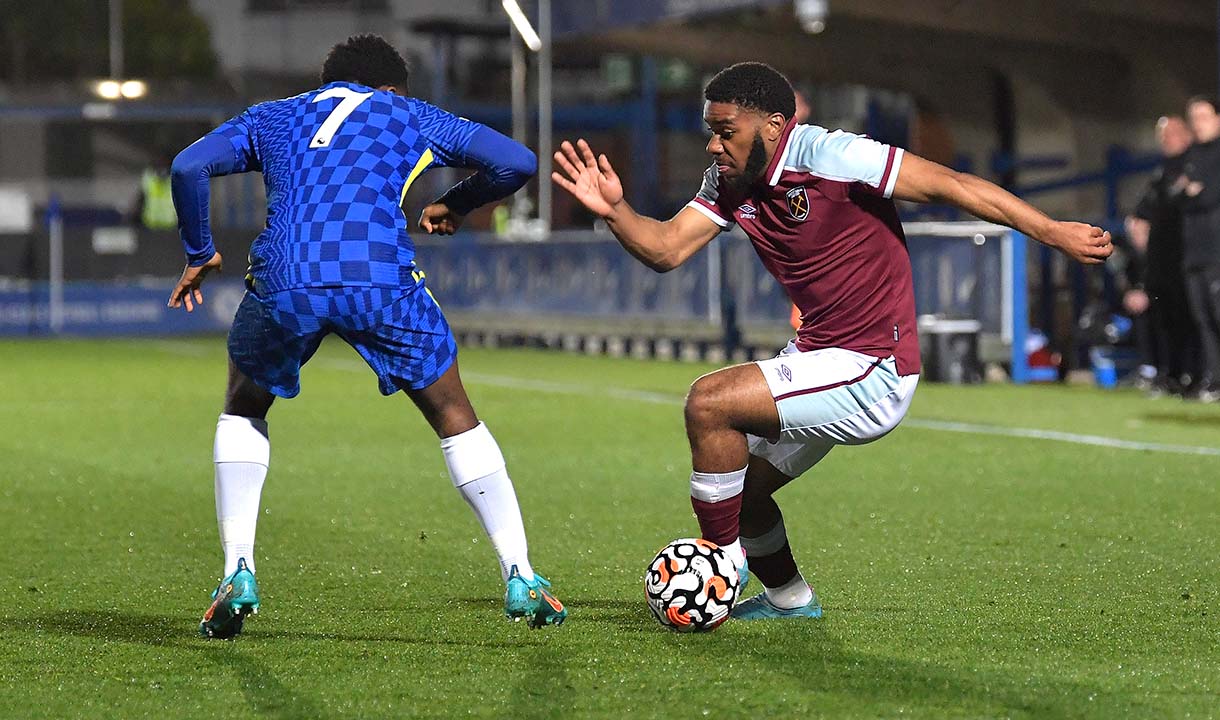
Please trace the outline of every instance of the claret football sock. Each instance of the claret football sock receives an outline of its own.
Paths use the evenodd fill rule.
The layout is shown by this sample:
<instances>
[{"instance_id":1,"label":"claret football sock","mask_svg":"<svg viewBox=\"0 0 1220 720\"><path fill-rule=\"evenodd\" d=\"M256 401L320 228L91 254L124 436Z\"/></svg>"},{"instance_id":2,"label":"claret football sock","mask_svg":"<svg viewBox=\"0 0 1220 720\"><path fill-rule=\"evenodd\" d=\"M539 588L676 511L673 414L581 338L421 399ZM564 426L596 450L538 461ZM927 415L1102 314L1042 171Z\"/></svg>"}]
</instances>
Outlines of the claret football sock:
<instances>
[{"instance_id":1,"label":"claret football sock","mask_svg":"<svg viewBox=\"0 0 1220 720\"><path fill-rule=\"evenodd\" d=\"M738 539L740 515L746 468L727 473L712 473L692 472L690 482L692 506L699 522L702 537L721 546L739 568L744 558Z\"/></svg>"},{"instance_id":2,"label":"claret football sock","mask_svg":"<svg viewBox=\"0 0 1220 720\"><path fill-rule=\"evenodd\" d=\"M254 546L261 492L268 469L270 450L266 420L221 414L217 424L214 445L215 481L215 501L220 537L225 557L224 578L237 570L239 559L244 558L252 573L255 567Z\"/></svg>"},{"instance_id":3,"label":"claret football sock","mask_svg":"<svg viewBox=\"0 0 1220 720\"><path fill-rule=\"evenodd\" d=\"M527 543L518 501L501 452L494 438L481 421L474 429L441 440L441 446L449 473L454 485L472 509L489 538L498 556L503 580L507 580L514 565L523 580L532 581L535 575L528 559Z\"/></svg>"}]
</instances>

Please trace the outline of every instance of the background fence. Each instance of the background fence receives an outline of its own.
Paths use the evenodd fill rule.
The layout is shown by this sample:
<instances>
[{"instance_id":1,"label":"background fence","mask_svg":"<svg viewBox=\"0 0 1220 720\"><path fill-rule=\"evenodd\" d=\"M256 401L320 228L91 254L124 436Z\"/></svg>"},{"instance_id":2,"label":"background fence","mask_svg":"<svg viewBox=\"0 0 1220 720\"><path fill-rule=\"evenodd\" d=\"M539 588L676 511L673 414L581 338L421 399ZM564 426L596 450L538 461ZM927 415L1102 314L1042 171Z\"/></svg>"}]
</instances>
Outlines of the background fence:
<instances>
[{"instance_id":1,"label":"background fence","mask_svg":"<svg viewBox=\"0 0 1220 720\"><path fill-rule=\"evenodd\" d=\"M461 339L471 343L516 344L664 357L748 358L773 354L791 335L789 301L740 233L724 234L677 270L659 275L637 262L607 232L554 232L545 242L516 242L487 234L467 233L448 238L418 238L418 261ZM30 234L0 236L0 336L88 335L170 335L226 331L243 291L241 277L250 233L219 230L215 241L227 260L228 272L206 285L203 312L170 311L164 303L183 261L176 234L116 226L67 226L53 217L46 227ZM982 223L907 223L921 333L929 345L940 335L969 336L979 359L1009 365L1015 380L1024 381L1024 335L1027 328L1026 247L1023 237L1006 229Z\"/></svg>"}]
</instances>

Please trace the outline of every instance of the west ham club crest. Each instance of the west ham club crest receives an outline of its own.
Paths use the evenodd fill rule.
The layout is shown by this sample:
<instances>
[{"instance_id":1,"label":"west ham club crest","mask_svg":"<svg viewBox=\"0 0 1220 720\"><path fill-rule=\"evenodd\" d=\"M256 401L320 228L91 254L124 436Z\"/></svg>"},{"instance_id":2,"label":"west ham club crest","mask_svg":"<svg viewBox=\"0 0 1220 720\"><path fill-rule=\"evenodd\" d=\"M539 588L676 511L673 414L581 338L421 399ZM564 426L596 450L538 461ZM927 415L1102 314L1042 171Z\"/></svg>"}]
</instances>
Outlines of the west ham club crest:
<instances>
[{"instance_id":1,"label":"west ham club crest","mask_svg":"<svg viewBox=\"0 0 1220 720\"><path fill-rule=\"evenodd\" d=\"M810 204L806 189L803 185L789 190L786 194L787 207L791 217L798 222L806 220L809 213Z\"/></svg>"}]
</instances>

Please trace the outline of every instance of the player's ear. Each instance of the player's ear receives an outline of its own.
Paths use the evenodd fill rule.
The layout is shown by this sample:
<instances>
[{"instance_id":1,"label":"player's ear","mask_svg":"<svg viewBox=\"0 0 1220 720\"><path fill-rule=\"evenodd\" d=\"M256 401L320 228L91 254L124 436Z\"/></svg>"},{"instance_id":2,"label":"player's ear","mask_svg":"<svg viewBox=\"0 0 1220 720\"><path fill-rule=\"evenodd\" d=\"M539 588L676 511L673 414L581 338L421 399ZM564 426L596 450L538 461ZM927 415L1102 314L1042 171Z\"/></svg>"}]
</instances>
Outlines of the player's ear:
<instances>
[{"instance_id":1,"label":"player's ear","mask_svg":"<svg viewBox=\"0 0 1220 720\"><path fill-rule=\"evenodd\" d=\"M765 127L767 136L770 141L777 141L781 135L787 123L787 118L780 113L773 113L768 116Z\"/></svg>"}]
</instances>

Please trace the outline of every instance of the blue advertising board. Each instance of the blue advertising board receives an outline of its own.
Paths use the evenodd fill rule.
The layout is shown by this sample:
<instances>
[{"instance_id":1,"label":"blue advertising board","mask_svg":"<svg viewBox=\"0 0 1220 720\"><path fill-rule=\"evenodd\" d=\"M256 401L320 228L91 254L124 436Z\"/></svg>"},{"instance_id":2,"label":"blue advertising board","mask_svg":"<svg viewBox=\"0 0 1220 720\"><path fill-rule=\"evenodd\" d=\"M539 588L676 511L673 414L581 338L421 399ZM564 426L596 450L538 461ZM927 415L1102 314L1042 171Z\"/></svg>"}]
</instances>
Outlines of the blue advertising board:
<instances>
[{"instance_id":1,"label":"blue advertising board","mask_svg":"<svg viewBox=\"0 0 1220 720\"><path fill-rule=\"evenodd\" d=\"M233 280L209 281L204 288L205 303L192 313L167 307L167 301L173 280L161 284L139 284L96 282L71 282L64 285L62 334L84 336L169 335L227 331L244 290L243 283ZM50 293L48 283L29 283L22 286L0 288L0 336L36 336L49 334L51 325Z\"/></svg>"},{"instance_id":2,"label":"blue advertising board","mask_svg":"<svg viewBox=\"0 0 1220 720\"><path fill-rule=\"evenodd\" d=\"M440 304L447 309L515 314L583 316L611 316L621 318L682 320L708 320L716 316L718 301L707 253L701 253L676 270L663 274L655 273L627 254L611 236L582 233L565 237L563 233L545 242L503 242L483 236L460 235L446 241L425 240L419 244L417 260Z\"/></svg>"}]
</instances>

